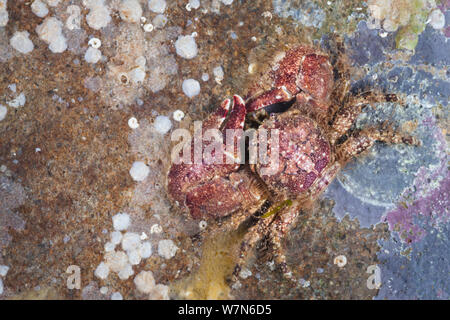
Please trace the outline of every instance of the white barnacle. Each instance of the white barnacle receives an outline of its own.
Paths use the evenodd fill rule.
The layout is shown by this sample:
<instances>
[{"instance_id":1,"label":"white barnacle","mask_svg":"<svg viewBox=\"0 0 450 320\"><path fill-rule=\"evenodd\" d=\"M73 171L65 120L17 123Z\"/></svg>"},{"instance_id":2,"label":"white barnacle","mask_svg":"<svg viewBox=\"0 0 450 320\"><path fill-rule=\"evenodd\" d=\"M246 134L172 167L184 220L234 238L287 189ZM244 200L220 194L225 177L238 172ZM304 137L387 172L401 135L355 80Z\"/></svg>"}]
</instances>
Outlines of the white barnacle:
<instances>
[{"instance_id":1,"label":"white barnacle","mask_svg":"<svg viewBox=\"0 0 450 320\"><path fill-rule=\"evenodd\" d=\"M151 23L146 23L148 24L145 24L143 28L145 32L149 32L153 31L154 27Z\"/></svg>"},{"instance_id":2,"label":"white barnacle","mask_svg":"<svg viewBox=\"0 0 450 320\"><path fill-rule=\"evenodd\" d=\"M205 220L201 220L199 223L199 228L202 230L206 229L207 225L207 222Z\"/></svg>"},{"instance_id":3,"label":"white barnacle","mask_svg":"<svg viewBox=\"0 0 450 320\"><path fill-rule=\"evenodd\" d=\"M335 256L334 262L337 266L341 268L345 266L347 263L347 259L345 255L340 255L336 257Z\"/></svg>"},{"instance_id":4,"label":"white barnacle","mask_svg":"<svg viewBox=\"0 0 450 320\"><path fill-rule=\"evenodd\" d=\"M173 112L173 116L174 120L179 122L183 119L185 115L183 111L179 110L177 110Z\"/></svg>"},{"instance_id":5,"label":"white barnacle","mask_svg":"<svg viewBox=\"0 0 450 320\"><path fill-rule=\"evenodd\" d=\"M267 19L272 20L272 13L268 11L266 11L262 13L261 16L265 18L269 18Z\"/></svg>"},{"instance_id":6,"label":"white barnacle","mask_svg":"<svg viewBox=\"0 0 450 320\"><path fill-rule=\"evenodd\" d=\"M118 76L118 78L119 82L120 82L125 85L129 83L129 79L127 74L125 73L120 73Z\"/></svg>"},{"instance_id":7,"label":"white barnacle","mask_svg":"<svg viewBox=\"0 0 450 320\"><path fill-rule=\"evenodd\" d=\"M155 224L151 226L150 231L151 234L160 233L163 231L160 225L156 224Z\"/></svg>"},{"instance_id":8,"label":"white barnacle","mask_svg":"<svg viewBox=\"0 0 450 320\"><path fill-rule=\"evenodd\" d=\"M128 124L131 129L137 129L139 126L139 124L136 118L135 117L131 117L128 121Z\"/></svg>"},{"instance_id":9,"label":"white barnacle","mask_svg":"<svg viewBox=\"0 0 450 320\"><path fill-rule=\"evenodd\" d=\"M97 49L101 47L101 43L102 44L100 39L96 38L91 38L88 43L88 45L92 47L93 48Z\"/></svg>"}]
</instances>

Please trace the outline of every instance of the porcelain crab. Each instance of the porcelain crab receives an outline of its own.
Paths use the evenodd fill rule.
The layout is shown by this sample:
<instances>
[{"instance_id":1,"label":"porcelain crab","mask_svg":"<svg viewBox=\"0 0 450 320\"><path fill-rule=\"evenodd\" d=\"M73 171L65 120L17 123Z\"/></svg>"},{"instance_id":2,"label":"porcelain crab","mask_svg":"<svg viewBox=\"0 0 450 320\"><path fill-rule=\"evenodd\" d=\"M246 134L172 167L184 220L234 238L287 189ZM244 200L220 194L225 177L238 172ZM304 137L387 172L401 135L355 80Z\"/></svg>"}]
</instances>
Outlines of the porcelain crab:
<instances>
[{"instance_id":1,"label":"porcelain crab","mask_svg":"<svg viewBox=\"0 0 450 320\"><path fill-rule=\"evenodd\" d=\"M212 163L204 159L197 163L181 163L172 165L168 174L168 193L177 204L186 209L194 219L221 219L228 216L236 228L249 216L254 220L244 238L235 272L239 272L248 252L263 237L273 245L275 259L287 278L292 278L292 273L287 264L281 241L294 224L303 207L317 199L348 161L373 146L376 141L392 144L420 144L415 138L386 128L372 127L359 130L352 129L353 124L364 106L371 103L394 100L396 95L377 94L370 92L353 95L348 90L348 80L338 78L328 55L315 48L307 46L298 46L284 53L267 74L272 87L265 90L257 87L245 96L245 100L237 95L225 100L205 121L201 130L218 129L224 138L230 129L242 129L257 125L258 131L279 132L276 146L269 142L268 155L276 151L278 158L277 168L270 168L271 163ZM219 145L214 150L223 152L224 159L231 158L242 160L243 154L236 148L230 151ZM289 104L285 112L268 114L267 107L281 104ZM236 140L244 139L241 132ZM202 150L210 146L206 141ZM274 169L269 175L267 169ZM191 150L195 149L192 141Z\"/></svg>"}]
</instances>

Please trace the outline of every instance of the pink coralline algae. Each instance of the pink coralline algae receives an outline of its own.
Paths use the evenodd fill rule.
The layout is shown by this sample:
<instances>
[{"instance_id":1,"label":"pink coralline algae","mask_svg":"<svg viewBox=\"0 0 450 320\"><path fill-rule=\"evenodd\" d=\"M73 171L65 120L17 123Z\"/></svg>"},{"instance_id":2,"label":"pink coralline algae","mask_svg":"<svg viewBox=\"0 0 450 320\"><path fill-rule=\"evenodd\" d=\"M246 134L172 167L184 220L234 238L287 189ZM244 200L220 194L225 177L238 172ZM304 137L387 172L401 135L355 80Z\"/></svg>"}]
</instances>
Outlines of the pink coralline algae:
<instances>
[{"instance_id":1,"label":"pink coralline algae","mask_svg":"<svg viewBox=\"0 0 450 320\"><path fill-rule=\"evenodd\" d=\"M445 31L444 32L444 33L446 37L450 37L450 26L446 27Z\"/></svg>"},{"instance_id":2,"label":"pink coralline algae","mask_svg":"<svg viewBox=\"0 0 450 320\"><path fill-rule=\"evenodd\" d=\"M449 220L449 212L450 202L448 196L450 192L450 175L449 174L441 181L440 185L427 196L421 199L414 201L412 205L405 205L405 207L400 206L396 209L388 213L386 219L391 229L398 231L405 242L409 243L421 240L425 234L424 230L419 226L415 224L415 218L420 215L431 217L434 223L438 224Z\"/></svg>"},{"instance_id":3,"label":"pink coralline algae","mask_svg":"<svg viewBox=\"0 0 450 320\"><path fill-rule=\"evenodd\" d=\"M449 210L450 206L450 201L448 196L450 192L450 175L447 167L448 157L445 151L446 141L440 129L436 127L434 119L429 118L424 121L424 124L434 131L434 136L439 142L439 147L441 155L441 161L435 170L430 171L422 167L418 172L413 186L405 191L402 196L403 201L400 201L396 209L390 212L385 216L384 221L388 223L391 230L399 232L402 239L407 243L411 243L421 240L426 234L418 221L420 217L428 218L435 227L450 220Z\"/></svg>"},{"instance_id":4,"label":"pink coralline algae","mask_svg":"<svg viewBox=\"0 0 450 320\"><path fill-rule=\"evenodd\" d=\"M450 10L450 0L446 0L446 1L443 0L441 4L437 6L441 11L445 14L447 10ZM450 27L447 21L447 25L444 29L444 34L448 39L450 36Z\"/></svg>"}]
</instances>

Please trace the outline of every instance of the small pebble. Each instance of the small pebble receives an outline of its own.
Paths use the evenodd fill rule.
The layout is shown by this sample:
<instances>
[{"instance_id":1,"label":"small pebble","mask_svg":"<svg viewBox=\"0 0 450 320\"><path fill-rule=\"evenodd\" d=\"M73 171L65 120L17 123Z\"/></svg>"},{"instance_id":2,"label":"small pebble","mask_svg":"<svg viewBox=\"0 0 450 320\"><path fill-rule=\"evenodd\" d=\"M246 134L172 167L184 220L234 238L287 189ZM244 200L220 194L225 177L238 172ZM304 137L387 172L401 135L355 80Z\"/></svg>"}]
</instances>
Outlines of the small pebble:
<instances>
[{"instance_id":1,"label":"small pebble","mask_svg":"<svg viewBox=\"0 0 450 320\"><path fill-rule=\"evenodd\" d=\"M130 223L130 216L126 213L119 213L112 217L114 229L118 231L125 230L129 227Z\"/></svg>"},{"instance_id":2,"label":"small pebble","mask_svg":"<svg viewBox=\"0 0 450 320\"><path fill-rule=\"evenodd\" d=\"M142 240L144 240L148 239L148 237L146 233L144 232L142 232L140 236L141 241Z\"/></svg>"},{"instance_id":3,"label":"small pebble","mask_svg":"<svg viewBox=\"0 0 450 320\"><path fill-rule=\"evenodd\" d=\"M0 105L0 120L1 122L4 118L5 119L7 112L7 108L5 107L6 106Z\"/></svg>"},{"instance_id":4,"label":"small pebble","mask_svg":"<svg viewBox=\"0 0 450 320\"><path fill-rule=\"evenodd\" d=\"M148 294L149 293L154 289L155 285L155 282L152 271L142 271L135 277L134 282L136 286L136 287L140 292Z\"/></svg>"},{"instance_id":5,"label":"small pebble","mask_svg":"<svg viewBox=\"0 0 450 320\"><path fill-rule=\"evenodd\" d=\"M120 16L124 21L128 22L135 23L139 22L142 15L142 9L140 4L138 0L122 0L119 11L120 15Z\"/></svg>"},{"instance_id":6,"label":"small pebble","mask_svg":"<svg viewBox=\"0 0 450 320\"><path fill-rule=\"evenodd\" d=\"M301 278L300 280L299 278L299 284L304 288L306 288L310 286L310 281L304 280L306 279Z\"/></svg>"},{"instance_id":7,"label":"small pebble","mask_svg":"<svg viewBox=\"0 0 450 320\"><path fill-rule=\"evenodd\" d=\"M9 87L8 88L14 93L16 93L17 88L16 84L11 84L7 86Z\"/></svg>"},{"instance_id":8,"label":"small pebble","mask_svg":"<svg viewBox=\"0 0 450 320\"><path fill-rule=\"evenodd\" d=\"M256 70L257 65L254 63L250 63L252 64L249 64L248 68L248 72L251 74L253 74Z\"/></svg>"},{"instance_id":9,"label":"small pebble","mask_svg":"<svg viewBox=\"0 0 450 320\"><path fill-rule=\"evenodd\" d=\"M170 120L167 116L160 115L155 118L153 125L156 131L161 134L165 134L170 131L171 127L172 129L172 124Z\"/></svg>"},{"instance_id":10,"label":"small pebble","mask_svg":"<svg viewBox=\"0 0 450 320\"><path fill-rule=\"evenodd\" d=\"M102 55L101 51L95 48L91 47L89 47L86 52L84 58L86 62L94 64L98 62L101 59Z\"/></svg>"},{"instance_id":11,"label":"small pebble","mask_svg":"<svg viewBox=\"0 0 450 320\"><path fill-rule=\"evenodd\" d=\"M203 73L201 77L202 81L206 82L207 81L209 80L209 75L207 73Z\"/></svg>"},{"instance_id":12,"label":"small pebble","mask_svg":"<svg viewBox=\"0 0 450 320\"><path fill-rule=\"evenodd\" d=\"M137 67L130 71L129 74L131 81L136 84L142 83L145 79L146 73L143 67Z\"/></svg>"},{"instance_id":13,"label":"small pebble","mask_svg":"<svg viewBox=\"0 0 450 320\"><path fill-rule=\"evenodd\" d=\"M11 107L16 108L24 106L26 102L26 97L24 93L20 93L16 98L12 100L7 102L7 104Z\"/></svg>"},{"instance_id":14,"label":"small pebble","mask_svg":"<svg viewBox=\"0 0 450 320\"><path fill-rule=\"evenodd\" d=\"M95 276L103 280L107 278L109 274L109 270L110 272L108 265L107 265L103 262L101 262L96 269L94 273Z\"/></svg>"},{"instance_id":15,"label":"small pebble","mask_svg":"<svg viewBox=\"0 0 450 320\"><path fill-rule=\"evenodd\" d=\"M197 45L195 41L195 39L192 35L188 35L184 36L180 35L176 41L175 44L176 53L180 56L186 59L191 59L197 56L198 50Z\"/></svg>"},{"instance_id":16,"label":"small pebble","mask_svg":"<svg viewBox=\"0 0 450 320\"><path fill-rule=\"evenodd\" d=\"M117 244L121 243L122 239L122 233L119 231L114 231L112 232L111 233L111 240L110 240L114 245L118 245Z\"/></svg>"},{"instance_id":17,"label":"small pebble","mask_svg":"<svg viewBox=\"0 0 450 320\"><path fill-rule=\"evenodd\" d=\"M110 14L110 10L108 6L104 2L104 0L96 1L98 0L83 0L84 6L90 9L90 10L86 17L86 21L89 26L90 27L96 30L100 30L102 28L106 27L112 19Z\"/></svg>"},{"instance_id":18,"label":"small pebble","mask_svg":"<svg viewBox=\"0 0 450 320\"><path fill-rule=\"evenodd\" d=\"M143 242L139 250L141 257L145 259L149 258L152 254L152 247L150 242L148 241L144 241L146 242Z\"/></svg>"},{"instance_id":19,"label":"small pebble","mask_svg":"<svg viewBox=\"0 0 450 320\"><path fill-rule=\"evenodd\" d=\"M111 243L112 242L107 242L106 244L105 242L104 250L105 248L105 252L109 252L114 251L115 247L115 244Z\"/></svg>"},{"instance_id":20,"label":"small pebble","mask_svg":"<svg viewBox=\"0 0 450 320\"><path fill-rule=\"evenodd\" d=\"M156 13L163 13L165 10L167 5L165 0L149 0L148 2L148 6L150 10Z\"/></svg>"},{"instance_id":21,"label":"small pebble","mask_svg":"<svg viewBox=\"0 0 450 320\"><path fill-rule=\"evenodd\" d=\"M250 275L251 277L252 273L249 269L245 268L244 268L240 271L239 276L243 279L247 279Z\"/></svg>"},{"instance_id":22,"label":"small pebble","mask_svg":"<svg viewBox=\"0 0 450 320\"><path fill-rule=\"evenodd\" d=\"M112 271L118 273L125 269L129 265L128 261L128 257L126 253L122 251L113 251L111 252L107 252L104 257L105 263L109 268Z\"/></svg>"},{"instance_id":23,"label":"small pebble","mask_svg":"<svg viewBox=\"0 0 450 320\"><path fill-rule=\"evenodd\" d=\"M111 296L111 300L123 300L123 299L122 295L118 292L114 292Z\"/></svg>"},{"instance_id":24,"label":"small pebble","mask_svg":"<svg viewBox=\"0 0 450 320\"><path fill-rule=\"evenodd\" d=\"M128 252L128 257L131 265L138 265L141 261L141 256L139 251L137 250L132 250Z\"/></svg>"},{"instance_id":25,"label":"small pebble","mask_svg":"<svg viewBox=\"0 0 450 320\"><path fill-rule=\"evenodd\" d=\"M152 21L154 27L157 28L163 28L166 24L168 20L166 16L162 14L158 14ZM144 28L145 30L145 27Z\"/></svg>"},{"instance_id":26,"label":"small pebble","mask_svg":"<svg viewBox=\"0 0 450 320\"><path fill-rule=\"evenodd\" d=\"M172 240L160 240L158 244L158 254L162 257L166 259L170 259L175 256L176 252L177 252L178 248L174 243Z\"/></svg>"},{"instance_id":27,"label":"small pebble","mask_svg":"<svg viewBox=\"0 0 450 320\"><path fill-rule=\"evenodd\" d=\"M189 0L189 3L187 3L191 6L189 7L193 9L198 9L200 6L200 0Z\"/></svg>"},{"instance_id":28,"label":"small pebble","mask_svg":"<svg viewBox=\"0 0 450 320\"><path fill-rule=\"evenodd\" d=\"M31 9L33 13L37 16L41 18L44 18L49 12L47 5L40 0L35 0L31 5Z\"/></svg>"},{"instance_id":29,"label":"small pebble","mask_svg":"<svg viewBox=\"0 0 450 320\"><path fill-rule=\"evenodd\" d=\"M224 72L222 67L220 66L218 66L213 69L213 73L215 77L215 81L219 83L223 80L224 76Z\"/></svg>"},{"instance_id":30,"label":"small pebble","mask_svg":"<svg viewBox=\"0 0 450 320\"><path fill-rule=\"evenodd\" d=\"M124 234L122 240L122 246L123 250L128 251L132 251L138 249L140 245L140 238L139 234L132 232L128 232Z\"/></svg>"},{"instance_id":31,"label":"small pebble","mask_svg":"<svg viewBox=\"0 0 450 320\"><path fill-rule=\"evenodd\" d=\"M44 41L49 45L49 49L54 53L60 53L64 52L67 48L67 42L65 37L62 32L63 24L61 21L54 17L47 17L42 23L35 28L35 30L40 39Z\"/></svg>"},{"instance_id":32,"label":"small pebble","mask_svg":"<svg viewBox=\"0 0 450 320\"><path fill-rule=\"evenodd\" d=\"M118 274L119 278L122 280L126 280L135 273L134 272L134 271L131 264L127 264Z\"/></svg>"},{"instance_id":33,"label":"small pebble","mask_svg":"<svg viewBox=\"0 0 450 320\"><path fill-rule=\"evenodd\" d=\"M9 16L7 8L7 0L0 0L0 27L2 27L6 26L9 20Z\"/></svg>"},{"instance_id":34,"label":"small pebble","mask_svg":"<svg viewBox=\"0 0 450 320\"><path fill-rule=\"evenodd\" d=\"M185 95L191 98L199 94L200 92L200 85L198 81L194 79L187 79L183 81L182 85L182 89Z\"/></svg>"},{"instance_id":35,"label":"small pebble","mask_svg":"<svg viewBox=\"0 0 450 320\"><path fill-rule=\"evenodd\" d=\"M22 32L15 32L13 36L10 40L10 44L13 48L21 53L26 54L32 52L34 48L34 44L33 43L29 38L29 34L26 30Z\"/></svg>"},{"instance_id":36,"label":"small pebble","mask_svg":"<svg viewBox=\"0 0 450 320\"><path fill-rule=\"evenodd\" d=\"M150 173L150 169L149 168L144 162L140 161L135 161L137 162L134 162L129 172L133 180L139 182L145 180L145 179L148 175Z\"/></svg>"},{"instance_id":37,"label":"small pebble","mask_svg":"<svg viewBox=\"0 0 450 320\"><path fill-rule=\"evenodd\" d=\"M5 265L0 265L0 275L1 277L5 277L7 274L9 270L9 267Z\"/></svg>"},{"instance_id":38,"label":"small pebble","mask_svg":"<svg viewBox=\"0 0 450 320\"><path fill-rule=\"evenodd\" d=\"M443 12L439 9L435 9L430 13L429 18L430 24L433 28L438 30L444 28L445 24L445 16Z\"/></svg>"}]
</instances>

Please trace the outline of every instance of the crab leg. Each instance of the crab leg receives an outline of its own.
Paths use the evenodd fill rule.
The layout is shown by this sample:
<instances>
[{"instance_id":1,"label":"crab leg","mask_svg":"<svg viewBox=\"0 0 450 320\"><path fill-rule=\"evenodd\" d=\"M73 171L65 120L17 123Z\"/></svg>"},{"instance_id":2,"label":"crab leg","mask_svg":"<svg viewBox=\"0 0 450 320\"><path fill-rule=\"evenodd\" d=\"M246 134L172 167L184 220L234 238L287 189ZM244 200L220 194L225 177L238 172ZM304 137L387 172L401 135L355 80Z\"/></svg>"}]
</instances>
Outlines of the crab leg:
<instances>
[{"instance_id":1,"label":"crab leg","mask_svg":"<svg viewBox=\"0 0 450 320\"><path fill-rule=\"evenodd\" d=\"M253 250L255 246L262 238L271 222L274 219L272 218L268 219L259 219L256 224L249 229L245 235L241 243L241 246L239 250L239 254L234 271L232 275L232 282L236 282L238 280L239 272L241 271L243 266L247 263L249 255Z\"/></svg>"},{"instance_id":2,"label":"crab leg","mask_svg":"<svg viewBox=\"0 0 450 320\"><path fill-rule=\"evenodd\" d=\"M332 123L332 133L330 138L332 145L343 135L348 131L356 120L359 115L362 111L362 109L370 103L379 103L396 101L397 99L395 95L386 94L377 94L373 92L367 92L354 97L351 97L348 106L342 108L338 110L335 114L334 119Z\"/></svg>"},{"instance_id":3,"label":"crab leg","mask_svg":"<svg viewBox=\"0 0 450 320\"><path fill-rule=\"evenodd\" d=\"M261 216L257 223L249 229L243 239L238 258L238 260L233 273L233 281L236 281L240 271L245 264L251 251L252 251L257 243L266 235L273 247L273 251L275 252L275 260L282 270L283 274L288 278L292 280L292 274L286 262L286 258L282 251L281 240L289 231L300 214L300 207L299 203L296 203L292 206L286 206L274 216ZM270 230L268 234L266 230Z\"/></svg>"},{"instance_id":4,"label":"crab leg","mask_svg":"<svg viewBox=\"0 0 450 320\"><path fill-rule=\"evenodd\" d=\"M281 242L285 235L290 231L301 212L301 209L299 201L292 206L288 207L275 218L271 225L270 229L269 238L272 245L275 256L275 260L276 264L280 267L283 274L287 279L294 281L293 274L290 268L287 263L283 248Z\"/></svg>"},{"instance_id":5,"label":"crab leg","mask_svg":"<svg viewBox=\"0 0 450 320\"><path fill-rule=\"evenodd\" d=\"M374 145L376 141L384 142L390 144L397 144L420 145L420 141L412 136L393 131L392 129L387 129L381 130L374 128L369 128L358 132L351 136L348 140L343 143L337 151L337 159L340 163L344 164L352 158L368 149Z\"/></svg>"}]
</instances>

